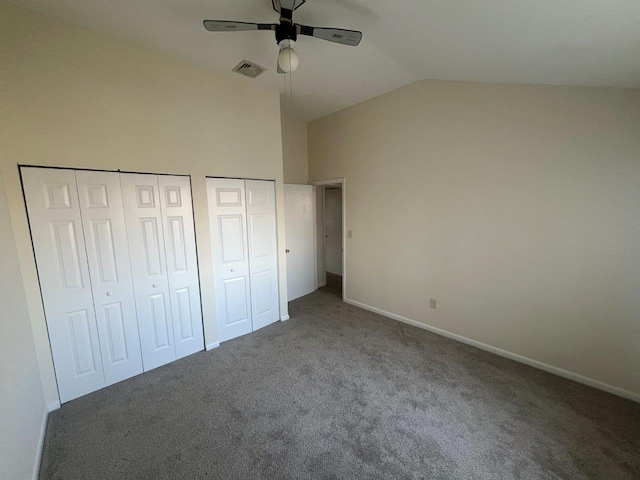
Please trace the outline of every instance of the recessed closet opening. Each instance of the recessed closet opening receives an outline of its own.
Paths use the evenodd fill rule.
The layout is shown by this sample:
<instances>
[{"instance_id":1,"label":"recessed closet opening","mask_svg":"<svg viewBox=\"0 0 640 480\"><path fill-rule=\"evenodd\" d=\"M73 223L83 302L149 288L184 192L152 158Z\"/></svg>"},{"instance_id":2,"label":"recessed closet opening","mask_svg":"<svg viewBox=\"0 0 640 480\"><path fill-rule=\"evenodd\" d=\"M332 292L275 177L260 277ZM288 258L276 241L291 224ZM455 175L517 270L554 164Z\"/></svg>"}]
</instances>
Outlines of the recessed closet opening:
<instances>
[{"instance_id":1,"label":"recessed closet opening","mask_svg":"<svg viewBox=\"0 0 640 480\"><path fill-rule=\"evenodd\" d=\"M231 178L207 177L207 193L210 219L216 311L218 322L219 341L226 341L262 328L280 320L278 276L278 258L276 214L275 181Z\"/></svg>"},{"instance_id":2,"label":"recessed closet opening","mask_svg":"<svg viewBox=\"0 0 640 480\"><path fill-rule=\"evenodd\" d=\"M20 174L60 399L63 403L112 384L202 350L204 346L201 302L190 176L20 165Z\"/></svg>"}]
</instances>

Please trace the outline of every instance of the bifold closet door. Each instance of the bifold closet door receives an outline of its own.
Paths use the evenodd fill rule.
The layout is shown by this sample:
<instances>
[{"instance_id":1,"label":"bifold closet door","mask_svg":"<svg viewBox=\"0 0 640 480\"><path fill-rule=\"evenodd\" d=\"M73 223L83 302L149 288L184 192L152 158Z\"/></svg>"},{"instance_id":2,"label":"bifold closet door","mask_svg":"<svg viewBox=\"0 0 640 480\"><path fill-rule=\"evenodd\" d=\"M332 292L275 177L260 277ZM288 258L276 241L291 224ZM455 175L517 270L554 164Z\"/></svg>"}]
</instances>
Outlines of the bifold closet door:
<instances>
[{"instance_id":1,"label":"bifold closet door","mask_svg":"<svg viewBox=\"0 0 640 480\"><path fill-rule=\"evenodd\" d=\"M214 275L216 309L219 329L219 341L225 341L249 333L253 330L251 316L249 277L249 265L246 226L245 180L208 178L207 183Z\"/></svg>"},{"instance_id":2,"label":"bifold closet door","mask_svg":"<svg viewBox=\"0 0 640 480\"><path fill-rule=\"evenodd\" d=\"M208 178L207 184L211 231L216 307L218 319L220 341L225 341L251 332L279 320L277 256L277 240L275 210L275 182L234 179Z\"/></svg>"},{"instance_id":3,"label":"bifold closet door","mask_svg":"<svg viewBox=\"0 0 640 480\"><path fill-rule=\"evenodd\" d=\"M133 276L144 371L149 370L202 350L204 345L200 295L190 183L189 177L145 174L121 174L120 179L122 186Z\"/></svg>"},{"instance_id":4,"label":"bifold closet door","mask_svg":"<svg viewBox=\"0 0 640 480\"><path fill-rule=\"evenodd\" d=\"M89 269L106 385L110 385L143 372L143 368L131 271L122 197L119 174L115 172L75 171L76 175Z\"/></svg>"},{"instance_id":5,"label":"bifold closet door","mask_svg":"<svg viewBox=\"0 0 640 480\"><path fill-rule=\"evenodd\" d=\"M204 341L195 237L195 230L192 207L191 185L189 177L160 175L158 178L163 226L165 234L166 255L176 354L179 359L204 349Z\"/></svg>"},{"instance_id":6,"label":"bifold closet door","mask_svg":"<svg viewBox=\"0 0 640 480\"><path fill-rule=\"evenodd\" d=\"M130 251L130 260L133 274L135 299L137 311L144 370L147 371L175 360L176 356L170 298L168 274L166 266L165 241L157 175L143 174L121 174L120 178L125 206L125 213Z\"/></svg>"},{"instance_id":7,"label":"bifold closet door","mask_svg":"<svg viewBox=\"0 0 640 480\"><path fill-rule=\"evenodd\" d=\"M104 387L105 382L86 253L75 172L71 170L36 168L22 168L21 172L38 272L47 322L49 336L61 402L66 402Z\"/></svg>"},{"instance_id":8,"label":"bifold closet door","mask_svg":"<svg viewBox=\"0 0 640 480\"><path fill-rule=\"evenodd\" d=\"M250 284L253 326L253 331L279 321L277 242L275 207L275 183L271 181L245 180L247 215L248 249L249 255Z\"/></svg>"}]
</instances>

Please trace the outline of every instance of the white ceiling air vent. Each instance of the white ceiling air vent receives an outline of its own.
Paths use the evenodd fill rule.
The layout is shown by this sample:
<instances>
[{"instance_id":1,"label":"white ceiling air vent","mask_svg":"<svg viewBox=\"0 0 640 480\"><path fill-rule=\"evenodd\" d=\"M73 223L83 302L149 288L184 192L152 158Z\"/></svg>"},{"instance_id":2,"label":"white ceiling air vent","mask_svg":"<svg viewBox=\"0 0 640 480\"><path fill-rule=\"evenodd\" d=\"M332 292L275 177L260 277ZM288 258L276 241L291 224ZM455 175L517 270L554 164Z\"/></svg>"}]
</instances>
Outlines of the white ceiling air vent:
<instances>
[{"instance_id":1,"label":"white ceiling air vent","mask_svg":"<svg viewBox=\"0 0 640 480\"><path fill-rule=\"evenodd\" d=\"M254 63L244 60L243 60L233 69L233 73L234 72L241 74L250 78L255 78L264 72L267 69Z\"/></svg>"}]
</instances>

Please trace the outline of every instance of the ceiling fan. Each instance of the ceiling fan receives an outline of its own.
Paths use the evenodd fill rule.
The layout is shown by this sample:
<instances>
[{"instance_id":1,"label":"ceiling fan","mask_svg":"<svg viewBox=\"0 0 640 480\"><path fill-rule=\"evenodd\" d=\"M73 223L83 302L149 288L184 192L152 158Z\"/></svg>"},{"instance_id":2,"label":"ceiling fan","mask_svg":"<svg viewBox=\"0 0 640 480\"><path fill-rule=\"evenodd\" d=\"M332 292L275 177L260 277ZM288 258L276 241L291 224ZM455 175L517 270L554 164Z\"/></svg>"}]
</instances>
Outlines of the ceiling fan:
<instances>
[{"instance_id":1,"label":"ceiling fan","mask_svg":"<svg viewBox=\"0 0 640 480\"><path fill-rule=\"evenodd\" d=\"M265 30L274 31L277 43L280 48L278 59L278 73L287 73L297 70L299 59L294 47L298 35L311 36L333 42L356 47L362 39L362 32L335 28L321 28L296 24L292 21L293 11L304 4L307 0L272 0L273 9L280 14L280 24L251 23L217 20L204 20L203 24L208 31L215 32L243 31L254 30Z\"/></svg>"}]
</instances>

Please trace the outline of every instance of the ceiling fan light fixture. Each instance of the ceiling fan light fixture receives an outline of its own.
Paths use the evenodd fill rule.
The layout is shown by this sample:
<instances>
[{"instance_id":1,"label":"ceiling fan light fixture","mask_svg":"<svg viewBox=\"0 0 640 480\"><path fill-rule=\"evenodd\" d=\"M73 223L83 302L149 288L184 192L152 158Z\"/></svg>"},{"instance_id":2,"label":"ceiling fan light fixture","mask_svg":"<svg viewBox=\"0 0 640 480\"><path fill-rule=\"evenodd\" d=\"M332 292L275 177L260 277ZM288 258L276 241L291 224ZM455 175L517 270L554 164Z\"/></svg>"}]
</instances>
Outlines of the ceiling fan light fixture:
<instances>
[{"instance_id":1,"label":"ceiling fan light fixture","mask_svg":"<svg viewBox=\"0 0 640 480\"><path fill-rule=\"evenodd\" d=\"M284 40L279 43L280 50L278 57L278 64L280 68L283 72L288 73L295 71L299 65L299 58L297 53L294 49L295 42L291 40Z\"/></svg>"}]
</instances>

